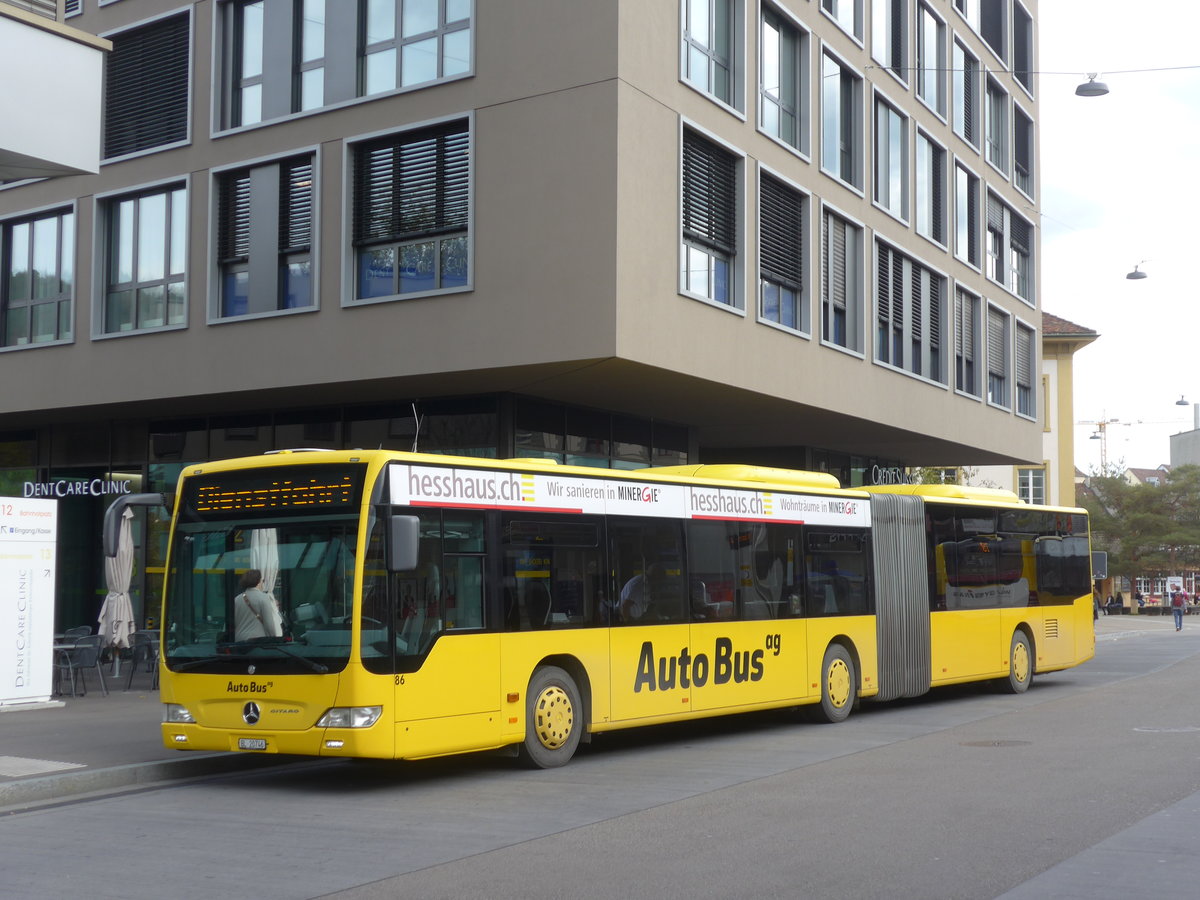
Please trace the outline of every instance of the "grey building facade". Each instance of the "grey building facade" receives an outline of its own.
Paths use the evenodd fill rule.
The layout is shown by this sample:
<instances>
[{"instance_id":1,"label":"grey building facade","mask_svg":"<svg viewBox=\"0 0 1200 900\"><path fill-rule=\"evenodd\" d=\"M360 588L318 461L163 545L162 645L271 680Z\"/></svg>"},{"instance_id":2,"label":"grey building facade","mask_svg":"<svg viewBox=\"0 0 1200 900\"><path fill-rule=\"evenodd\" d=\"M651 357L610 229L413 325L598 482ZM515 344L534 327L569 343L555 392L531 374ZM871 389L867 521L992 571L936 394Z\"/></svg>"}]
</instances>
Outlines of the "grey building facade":
<instances>
[{"instance_id":1,"label":"grey building facade","mask_svg":"<svg viewBox=\"0 0 1200 900\"><path fill-rule=\"evenodd\" d=\"M906 465L963 465L1040 460L1038 236L1027 209L1038 207L1035 2L1017 0L363 0L80 0L66 22L107 39L100 173L0 185L0 372L9 388L0 407L0 494L60 492L61 625L85 620L103 600L98 521L111 490L169 490L185 463L288 447L390 447L489 456L550 456L572 464L618 466L736 461L831 471L846 484L864 484ZM152 611L164 560L160 518L139 523L138 603Z\"/></svg>"}]
</instances>

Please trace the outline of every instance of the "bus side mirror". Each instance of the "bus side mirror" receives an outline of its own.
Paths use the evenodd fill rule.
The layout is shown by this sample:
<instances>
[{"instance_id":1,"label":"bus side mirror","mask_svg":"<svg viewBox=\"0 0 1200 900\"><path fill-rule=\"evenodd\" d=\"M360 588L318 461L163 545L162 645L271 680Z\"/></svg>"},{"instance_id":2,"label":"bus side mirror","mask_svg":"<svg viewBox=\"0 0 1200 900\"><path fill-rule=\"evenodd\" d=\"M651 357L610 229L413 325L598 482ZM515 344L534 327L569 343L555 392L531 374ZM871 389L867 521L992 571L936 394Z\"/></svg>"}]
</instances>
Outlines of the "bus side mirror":
<instances>
[{"instance_id":1,"label":"bus side mirror","mask_svg":"<svg viewBox=\"0 0 1200 900\"><path fill-rule=\"evenodd\" d=\"M392 515L391 520L388 566L390 572L414 571L418 565L418 551L420 539L420 521L418 517L407 515Z\"/></svg>"}]
</instances>

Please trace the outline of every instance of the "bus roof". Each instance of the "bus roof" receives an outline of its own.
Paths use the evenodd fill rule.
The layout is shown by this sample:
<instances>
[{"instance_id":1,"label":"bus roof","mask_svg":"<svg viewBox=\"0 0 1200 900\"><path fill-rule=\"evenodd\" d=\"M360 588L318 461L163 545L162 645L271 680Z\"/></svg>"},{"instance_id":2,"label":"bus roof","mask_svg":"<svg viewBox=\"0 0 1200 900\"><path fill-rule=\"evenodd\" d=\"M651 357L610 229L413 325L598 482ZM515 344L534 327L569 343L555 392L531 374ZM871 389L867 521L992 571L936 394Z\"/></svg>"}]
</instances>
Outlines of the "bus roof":
<instances>
[{"instance_id":1,"label":"bus roof","mask_svg":"<svg viewBox=\"0 0 1200 900\"><path fill-rule=\"evenodd\" d=\"M1009 490L948 484L906 484L894 485L867 486L861 489L871 493L916 495L931 499L954 499L993 503L1024 504L1017 494Z\"/></svg>"},{"instance_id":2,"label":"bus roof","mask_svg":"<svg viewBox=\"0 0 1200 900\"><path fill-rule=\"evenodd\" d=\"M653 467L633 470L637 472L662 476L679 476L697 479L732 482L743 482L757 484L770 484L787 488L834 490L842 489L839 480L831 474L808 471L735 464L719 464L711 465L698 464L692 465Z\"/></svg>"}]
</instances>

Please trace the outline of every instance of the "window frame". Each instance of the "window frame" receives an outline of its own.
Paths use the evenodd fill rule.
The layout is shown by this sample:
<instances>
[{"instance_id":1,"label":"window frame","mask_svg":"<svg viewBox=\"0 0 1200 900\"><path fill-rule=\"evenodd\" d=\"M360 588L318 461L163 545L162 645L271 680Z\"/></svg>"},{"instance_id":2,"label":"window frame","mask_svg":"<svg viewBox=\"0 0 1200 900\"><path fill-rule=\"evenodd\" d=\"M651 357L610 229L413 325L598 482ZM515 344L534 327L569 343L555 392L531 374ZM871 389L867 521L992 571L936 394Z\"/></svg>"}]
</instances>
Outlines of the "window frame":
<instances>
[{"instance_id":1,"label":"window frame","mask_svg":"<svg viewBox=\"0 0 1200 900\"><path fill-rule=\"evenodd\" d=\"M182 18L185 22L183 44L186 48L185 58L177 61L182 67L182 76L185 82L181 98L168 98L180 104L183 121L182 135L160 144L141 145L135 148L107 155L107 149L113 104L110 92L119 90L112 82L112 69L115 50L106 55L104 63L103 112L101 127L100 162L102 166L189 145L192 141L193 59L193 40L195 27L194 8L190 5L181 9L174 9L156 16L146 18L98 35L113 42L115 46L122 36L157 25L162 25L172 19ZM131 104L144 113L146 102L143 92L136 91L136 103ZM156 82L161 79L161 70L156 70L153 77ZM139 124L145 125L139 117Z\"/></svg>"},{"instance_id":2,"label":"window frame","mask_svg":"<svg viewBox=\"0 0 1200 900\"><path fill-rule=\"evenodd\" d=\"M820 0L821 11L843 31L861 45L864 41L865 23L864 5L863 0ZM846 26L849 19L850 27Z\"/></svg>"},{"instance_id":3,"label":"window frame","mask_svg":"<svg viewBox=\"0 0 1200 900\"><path fill-rule=\"evenodd\" d=\"M1012 63L1011 68L1014 79L1031 99L1035 97L1034 72L1036 26L1033 17L1018 0L1014 0L1012 11Z\"/></svg>"},{"instance_id":4,"label":"window frame","mask_svg":"<svg viewBox=\"0 0 1200 900\"><path fill-rule=\"evenodd\" d=\"M189 280L192 199L192 176L188 174L180 178L162 179L133 187L97 194L93 203L93 254L92 278L96 289L92 291L92 340L115 339L143 334L187 329L190 309ZM143 282L136 278L139 238L135 229L134 242L131 248L135 278L130 282L111 283L114 250L113 241L118 205L127 200L137 201L157 194L167 195L166 219L169 224L164 233L164 277ZM140 327L136 325L138 318L138 301L134 301L134 328L112 331L107 329L110 294L117 290L137 291L162 284L169 290L169 284L182 285L182 320L175 323L169 322L169 298L165 307L164 324ZM182 191L183 206L181 224L182 234L177 236L182 244L183 272L170 273L169 266L174 240L172 214L176 202L170 197L177 191ZM139 221L140 213L135 209L134 222Z\"/></svg>"},{"instance_id":5,"label":"window frame","mask_svg":"<svg viewBox=\"0 0 1200 900\"><path fill-rule=\"evenodd\" d=\"M910 81L909 52L909 29L908 0L871 0L871 57L903 85L908 86Z\"/></svg>"},{"instance_id":6,"label":"window frame","mask_svg":"<svg viewBox=\"0 0 1200 900\"><path fill-rule=\"evenodd\" d=\"M865 196L864 152L865 81L861 74L825 47L821 55L821 171L861 196ZM826 83L826 79L835 77L827 72L826 63L837 66L836 87L829 87L834 81ZM836 134L831 138L828 128L830 111L834 114ZM848 165L851 170L850 177L843 177L843 168ZM830 156L835 157L836 167L830 167ZM831 140L836 141L837 149L833 150ZM830 110L831 101L835 108Z\"/></svg>"},{"instance_id":7,"label":"window frame","mask_svg":"<svg viewBox=\"0 0 1200 900\"><path fill-rule=\"evenodd\" d=\"M948 67L947 40L949 30L945 21L926 0L919 0L917 7L914 47L915 60L914 69L914 92L918 99L940 119L946 121L948 113L948 98L946 72ZM936 34L936 45L932 66L928 65L928 51L924 23L927 19L933 24ZM934 85L934 98L929 97L929 83Z\"/></svg>"},{"instance_id":8,"label":"window frame","mask_svg":"<svg viewBox=\"0 0 1200 900\"><path fill-rule=\"evenodd\" d=\"M806 338L811 336L810 260L809 256L812 195L786 177L759 163L758 170L758 214L757 231L758 237L757 322ZM763 212L767 207L763 190L764 178L778 183L780 188L793 194L798 202L799 231L797 253L798 277L793 288L780 277L771 278L770 264L763 264L764 250L768 244ZM780 318L770 318L766 312L766 293L768 284L780 290ZM793 301L795 325L789 325L783 321L782 308L783 290L795 290L796 295Z\"/></svg>"},{"instance_id":9,"label":"window frame","mask_svg":"<svg viewBox=\"0 0 1200 900\"><path fill-rule=\"evenodd\" d=\"M952 77L951 82L952 130L965 143L977 151L981 150L982 125L980 111L983 104L980 87L983 83L980 59L956 36L951 43L951 59ZM961 53L962 59L961 65L958 58Z\"/></svg>"},{"instance_id":10,"label":"window frame","mask_svg":"<svg viewBox=\"0 0 1200 900\"><path fill-rule=\"evenodd\" d=\"M956 158L953 165L954 179L952 185L954 196L954 241L952 250L956 259L976 270L982 272L984 255L983 251L981 223L984 209L983 196L981 190L982 182L978 174L971 169L960 159ZM960 188L959 172L967 177L967 191L965 203ZM964 229L967 247L962 248ZM972 204L975 210L972 215Z\"/></svg>"},{"instance_id":11,"label":"window frame","mask_svg":"<svg viewBox=\"0 0 1200 900\"><path fill-rule=\"evenodd\" d=\"M947 332L947 291L950 278L877 234L873 242L875 268L874 273L874 363L933 384L947 385L947 377L945 336Z\"/></svg>"},{"instance_id":12,"label":"window frame","mask_svg":"<svg viewBox=\"0 0 1200 900\"><path fill-rule=\"evenodd\" d=\"M72 200L64 204L59 203L25 211L0 219L0 353L73 343L75 339L75 308L78 279L78 201ZM25 333L30 337L27 341L8 344L9 317L12 307L12 227L30 225L28 256L30 277L34 271L33 256L35 249L33 224L57 218L55 229L55 253L60 290L52 297L35 298L32 283L27 297L20 298L22 308L28 310ZM47 306L55 303L55 338L38 342L33 339L33 311L36 306ZM61 290L63 262L69 255L71 279L70 287L65 293ZM69 227L62 221L65 216L71 217ZM64 238L69 234L69 245L64 246Z\"/></svg>"},{"instance_id":13,"label":"window frame","mask_svg":"<svg viewBox=\"0 0 1200 900\"><path fill-rule=\"evenodd\" d=\"M910 161L910 118L901 108L891 102L883 92L875 89L873 93L872 120L872 201L875 206L901 222L909 224L911 215L911 190L909 185ZM880 119L881 109L889 115L886 130L882 127ZM900 191L898 201L893 201L892 194L896 187ZM900 159L893 159L893 155L898 152Z\"/></svg>"},{"instance_id":14,"label":"window frame","mask_svg":"<svg viewBox=\"0 0 1200 900\"><path fill-rule=\"evenodd\" d=\"M679 173L678 294L741 315L745 314L744 270L746 173L747 161L744 153L696 124L681 119L679 135ZM715 233L718 229L717 197L689 204L688 197L687 150L689 133L696 140L731 158L733 170L729 177L728 193L732 195L728 203L727 215L733 219L724 223L731 237L723 247ZM708 258L706 272L707 290L700 291L692 289L691 280L693 254ZM716 299L718 278L715 265L723 261L727 268L726 282L727 300ZM707 226L708 237L701 235L698 228L689 229L686 224L689 219L711 219ZM710 215L705 215L705 210L714 210Z\"/></svg>"},{"instance_id":15,"label":"window frame","mask_svg":"<svg viewBox=\"0 0 1200 900\"><path fill-rule=\"evenodd\" d=\"M812 34L790 11L764 1L760 6L758 25L759 57L757 99L757 131L805 159L810 159L811 119L811 94L810 50L812 43ZM795 99L796 141L792 142L782 135L772 132L764 123L764 108L769 104L783 109L785 103L771 96L764 86L766 68L765 33L768 15L779 20L781 41L785 30L791 30L795 42L794 79ZM782 53L778 53L780 72L777 80L782 82L785 68L782 62Z\"/></svg>"},{"instance_id":16,"label":"window frame","mask_svg":"<svg viewBox=\"0 0 1200 900\"><path fill-rule=\"evenodd\" d=\"M1012 135L1012 181L1015 187L1031 200L1035 199L1036 185L1036 125L1032 117L1023 110L1015 101L1012 105L1013 130Z\"/></svg>"},{"instance_id":17,"label":"window frame","mask_svg":"<svg viewBox=\"0 0 1200 900\"><path fill-rule=\"evenodd\" d=\"M917 233L943 250L948 249L947 204L948 165L949 151L922 129L917 127L915 141L914 164L914 208L913 225ZM922 158L922 145L929 147L929 171L923 171ZM929 221L928 229L924 229L923 222L927 217ZM922 184L927 184L929 188L923 189Z\"/></svg>"},{"instance_id":18,"label":"window frame","mask_svg":"<svg viewBox=\"0 0 1200 900\"><path fill-rule=\"evenodd\" d=\"M1044 464L1039 466L1016 467L1015 474L1016 493L1021 500L1030 505L1046 505L1046 480L1047 466Z\"/></svg>"},{"instance_id":19,"label":"window frame","mask_svg":"<svg viewBox=\"0 0 1200 900\"><path fill-rule=\"evenodd\" d=\"M983 306L979 295L956 284L954 288L953 313L953 336L955 364L954 389L957 394L978 400L983 398L981 382L983 348L981 327ZM963 312L970 309L969 322Z\"/></svg>"},{"instance_id":20,"label":"window frame","mask_svg":"<svg viewBox=\"0 0 1200 900\"><path fill-rule=\"evenodd\" d=\"M455 0L438 0L437 26L432 30L403 36L403 0L392 0L393 21L391 37L368 45L367 38L368 17L367 12L369 0L359 0L356 5L358 41L356 57L356 99L365 99L425 88L472 76L474 72L477 13L475 0L465 0L470 8L466 19L447 20L448 4ZM438 48L437 69L439 74L432 79L404 84L404 48L436 38ZM395 50L394 82L391 87L367 93L368 58L372 55ZM446 56L445 37L465 30L469 32L466 70L445 75L444 68Z\"/></svg>"},{"instance_id":21,"label":"window frame","mask_svg":"<svg viewBox=\"0 0 1200 900\"><path fill-rule=\"evenodd\" d=\"M988 164L1007 179L1009 175L1011 159L1010 149L1011 139L1011 97L998 80L989 74L985 81L984 99L985 103L984 128L984 156Z\"/></svg>"},{"instance_id":22,"label":"window frame","mask_svg":"<svg viewBox=\"0 0 1200 900\"><path fill-rule=\"evenodd\" d=\"M1013 315L1002 307L989 301L986 307L986 372L987 378L986 399L988 406L1012 411L1012 375Z\"/></svg>"},{"instance_id":23,"label":"window frame","mask_svg":"<svg viewBox=\"0 0 1200 900\"><path fill-rule=\"evenodd\" d=\"M864 261L866 230L865 225L831 204L822 202L821 211L821 293L820 344L861 358L865 355L863 333L865 313L865 265ZM831 217L845 225L847 237L852 236L854 241L847 240L844 251L845 269L843 273L845 301L842 305L844 313L840 326L845 338L845 343L838 342L837 336L836 298L831 295L830 270L829 221ZM831 322L835 327L831 330Z\"/></svg>"},{"instance_id":24,"label":"window frame","mask_svg":"<svg viewBox=\"0 0 1200 900\"><path fill-rule=\"evenodd\" d=\"M275 154L212 169L209 176L210 255L207 321L210 325L242 322L255 319L317 312L320 307L320 208L322 151L318 144L294 149L285 154ZM286 307L285 278L280 266L286 258L295 257L299 251L281 246L281 228L287 215L283 208L293 200L283 189L285 166L307 157L311 160L312 175L308 260L309 305ZM247 179L245 209L245 252L230 256L222 252L226 243L223 205L226 199L226 180L244 174ZM228 275L245 271L248 283L252 272L272 272L271 278L253 279L254 284L269 284L273 290L264 287L246 295L247 309L244 313L226 313L226 280ZM274 215L266 227L253 221L255 210L265 209L264 197L275 197L272 207ZM269 308L265 301L268 296L273 296L274 306ZM266 179L273 179L270 194L264 193L268 186ZM274 168L274 175L253 175Z\"/></svg>"},{"instance_id":25,"label":"window frame","mask_svg":"<svg viewBox=\"0 0 1200 900\"><path fill-rule=\"evenodd\" d=\"M341 306L345 308L470 292L474 290L475 262L475 156L476 124L474 112L470 111L411 124L399 129L394 128L346 138L343 142L344 219L350 225L343 229L344 239L343 280ZM466 133L465 161L465 205L465 225L455 229L438 228L407 234L394 240L370 239L363 246L392 247L396 250L392 271L393 287L397 287L401 269L399 252L401 247L430 242L422 239L432 237L438 245L437 277L441 279L443 238L463 237L466 262L464 283L421 290L359 298L360 252L355 208L358 201L357 173L358 169L357 154L360 148L395 140L397 148L404 145L403 136L412 136L410 146L421 142L421 135L429 136L454 134L460 124ZM437 183L442 184L446 173L442 172Z\"/></svg>"},{"instance_id":26,"label":"window frame","mask_svg":"<svg viewBox=\"0 0 1200 900\"><path fill-rule=\"evenodd\" d=\"M1036 421L1038 414L1037 399L1037 355L1038 339L1037 332L1032 324L1017 318L1013 329L1014 341L1013 361L1014 411L1020 417Z\"/></svg>"}]
</instances>

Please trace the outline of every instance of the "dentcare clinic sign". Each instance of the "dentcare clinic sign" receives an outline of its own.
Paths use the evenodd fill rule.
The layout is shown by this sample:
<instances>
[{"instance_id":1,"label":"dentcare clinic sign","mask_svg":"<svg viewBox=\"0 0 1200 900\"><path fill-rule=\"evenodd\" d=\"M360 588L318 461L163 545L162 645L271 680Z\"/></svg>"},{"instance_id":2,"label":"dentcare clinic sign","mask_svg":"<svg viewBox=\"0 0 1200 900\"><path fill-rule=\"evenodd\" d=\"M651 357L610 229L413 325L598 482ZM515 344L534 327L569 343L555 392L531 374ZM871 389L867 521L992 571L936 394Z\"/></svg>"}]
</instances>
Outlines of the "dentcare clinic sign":
<instances>
[{"instance_id":1,"label":"dentcare clinic sign","mask_svg":"<svg viewBox=\"0 0 1200 900\"><path fill-rule=\"evenodd\" d=\"M55 567L57 504L56 500L0 497L0 706L49 700L52 687L52 656L55 608Z\"/></svg>"}]
</instances>

